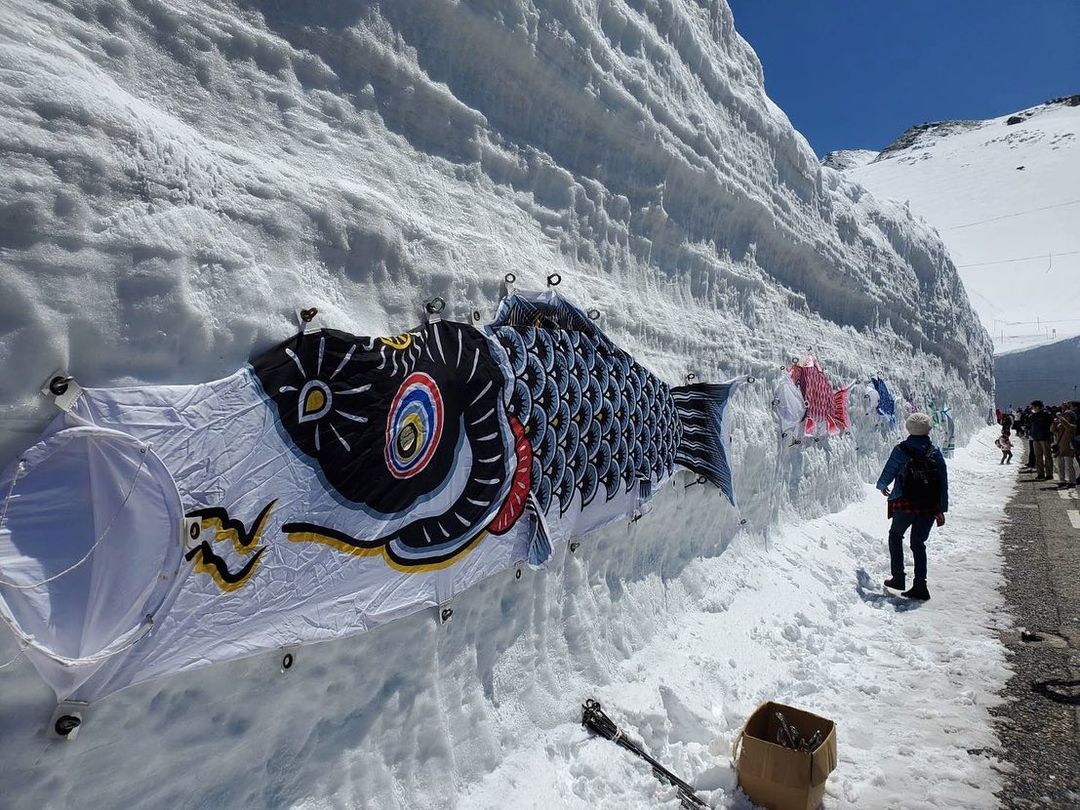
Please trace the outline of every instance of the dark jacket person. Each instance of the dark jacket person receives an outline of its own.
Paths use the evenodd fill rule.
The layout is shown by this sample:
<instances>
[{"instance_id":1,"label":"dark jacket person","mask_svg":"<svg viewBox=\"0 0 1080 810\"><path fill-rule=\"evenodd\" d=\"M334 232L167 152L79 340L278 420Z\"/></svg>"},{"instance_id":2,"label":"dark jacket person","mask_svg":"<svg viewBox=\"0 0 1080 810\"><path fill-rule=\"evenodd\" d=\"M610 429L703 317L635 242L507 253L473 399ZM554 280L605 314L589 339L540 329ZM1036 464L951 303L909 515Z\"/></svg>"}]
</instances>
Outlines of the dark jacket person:
<instances>
[{"instance_id":1,"label":"dark jacket person","mask_svg":"<svg viewBox=\"0 0 1080 810\"><path fill-rule=\"evenodd\" d=\"M1034 461L1036 469L1036 480L1050 480L1053 475L1053 459L1051 451L1051 428L1053 421L1052 414L1045 410L1042 401L1036 400L1031 403L1031 413L1028 420L1028 430L1034 453Z\"/></svg>"},{"instance_id":2,"label":"dark jacket person","mask_svg":"<svg viewBox=\"0 0 1080 810\"><path fill-rule=\"evenodd\" d=\"M888 514L892 521L889 536L891 578L884 583L887 588L903 590L906 584L903 548L904 534L911 529L910 543L914 560L914 582L912 588L902 593L905 597L922 600L931 598L927 587L927 563L925 545L935 521L940 527L945 521L944 515L948 510L948 489L947 468L942 454L929 438L932 422L931 417L921 412L909 415L905 425L910 437L895 446L877 482L877 488L888 497Z\"/></svg>"}]
</instances>

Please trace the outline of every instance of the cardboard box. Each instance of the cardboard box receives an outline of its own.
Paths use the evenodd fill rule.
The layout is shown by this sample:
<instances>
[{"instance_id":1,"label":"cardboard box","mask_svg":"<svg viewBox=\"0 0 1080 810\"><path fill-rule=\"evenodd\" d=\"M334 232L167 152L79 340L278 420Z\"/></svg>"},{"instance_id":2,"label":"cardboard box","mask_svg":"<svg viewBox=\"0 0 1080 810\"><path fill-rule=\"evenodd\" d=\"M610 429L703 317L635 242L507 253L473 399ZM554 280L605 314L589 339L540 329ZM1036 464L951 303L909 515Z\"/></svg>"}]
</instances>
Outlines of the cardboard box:
<instances>
[{"instance_id":1,"label":"cardboard box","mask_svg":"<svg viewBox=\"0 0 1080 810\"><path fill-rule=\"evenodd\" d=\"M837 758L835 723L823 717L786 705L770 701L762 705L750 716L735 743L733 751L740 786L754 803L770 810L815 810L821 805L827 778L836 766ZM788 725L797 730L804 740L809 740L817 730L822 734L822 742L811 752L799 751L776 743L780 723L776 716L777 712L782 713Z\"/></svg>"}]
</instances>

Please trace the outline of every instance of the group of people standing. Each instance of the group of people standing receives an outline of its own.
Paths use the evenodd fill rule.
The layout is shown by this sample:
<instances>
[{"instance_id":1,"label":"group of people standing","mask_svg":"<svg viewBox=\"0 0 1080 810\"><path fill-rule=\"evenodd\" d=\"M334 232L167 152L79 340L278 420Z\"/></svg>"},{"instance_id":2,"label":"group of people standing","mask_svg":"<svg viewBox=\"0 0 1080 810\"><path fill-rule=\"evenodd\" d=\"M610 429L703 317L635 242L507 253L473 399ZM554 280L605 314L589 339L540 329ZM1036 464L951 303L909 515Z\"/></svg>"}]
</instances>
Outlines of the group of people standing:
<instances>
[{"instance_id":1,"label":"group of people standing","mask_svg":"<svg viewBox=\"0 0 1080 810\"><path fill-rule=\"evenodd\" d=\"M998 420L1002 427L1002 435L996 442L1002 453L1002 464L1011 463L1012 453L1011 432L1015 431L1018 438L1026 439L1027 447L1024 469L1036 471L1036 481L1054 481L1056 468L1058 488L1075 488L1080 482L1080 402L1072 401L1048 407L1038 399L1016 413L999 412Z\"/></svg>"}]
</instances>

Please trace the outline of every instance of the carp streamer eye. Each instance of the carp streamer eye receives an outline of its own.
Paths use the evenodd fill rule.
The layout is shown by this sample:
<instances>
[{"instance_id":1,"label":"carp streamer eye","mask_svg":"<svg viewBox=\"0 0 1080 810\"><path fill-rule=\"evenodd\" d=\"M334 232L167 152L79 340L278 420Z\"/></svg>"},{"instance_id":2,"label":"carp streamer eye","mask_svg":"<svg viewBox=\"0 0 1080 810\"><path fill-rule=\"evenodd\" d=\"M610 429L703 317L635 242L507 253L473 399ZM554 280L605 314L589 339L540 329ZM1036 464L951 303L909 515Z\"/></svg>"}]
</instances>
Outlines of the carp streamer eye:
<instances>
[{"instance_id":1,"label":"carp streamer eye","mask_svg":"<svg viewBox=\"0 0 1080 810\"><path fill-rule=\"evenodd\" d=\"M330 388L320 380L309 380L304 386L298 399L298 422L302 423L319 419L329 411L331 406Z\"/></svg>"},{"instance_id":2,"label":"carp streamer eye","mask_svg":"<svg viewBox=\"0 0 1080 810\"><path fill-rule=\"evenodd\" d=\"M416 372L406 378L396 394L390 409L387 425L385 456L388 469L395 478L406 479L418 474L425 468L432 457L441 437L443 422L443 403L442 396L434 380L423 372Z\"/></svg>"}]
</instances>

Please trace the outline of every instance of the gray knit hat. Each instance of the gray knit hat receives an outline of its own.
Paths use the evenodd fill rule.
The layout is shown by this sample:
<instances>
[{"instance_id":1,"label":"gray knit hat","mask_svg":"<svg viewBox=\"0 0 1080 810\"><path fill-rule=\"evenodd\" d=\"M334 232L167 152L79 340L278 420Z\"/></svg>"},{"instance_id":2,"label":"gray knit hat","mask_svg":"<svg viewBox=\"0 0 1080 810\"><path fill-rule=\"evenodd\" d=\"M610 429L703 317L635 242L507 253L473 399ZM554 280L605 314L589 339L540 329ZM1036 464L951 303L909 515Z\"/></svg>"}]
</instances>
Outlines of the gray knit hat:
<instances>
[{"instance_id":1,"label":"gray knit hat","mask_svg":"<svg viewBox=\"0 0 1080 810\"><path fill-rule=\"evenodd\" d=\"M924 413L917 412L909 415L905 423L905 426L909 434L917 436L927 436L931 432L932 426L932 420L930 416Z\"/></svg>"}]
</instances>

